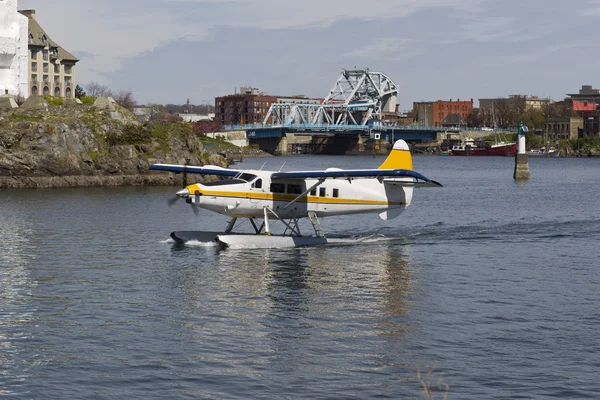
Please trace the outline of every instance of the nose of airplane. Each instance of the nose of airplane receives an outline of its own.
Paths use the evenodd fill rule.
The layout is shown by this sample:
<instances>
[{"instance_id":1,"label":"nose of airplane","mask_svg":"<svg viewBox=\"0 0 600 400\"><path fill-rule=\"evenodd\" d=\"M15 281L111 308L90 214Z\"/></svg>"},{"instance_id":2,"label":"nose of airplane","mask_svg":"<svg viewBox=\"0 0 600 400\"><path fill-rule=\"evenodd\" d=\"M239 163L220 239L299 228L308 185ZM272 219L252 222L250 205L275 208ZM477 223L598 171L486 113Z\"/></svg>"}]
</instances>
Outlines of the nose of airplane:
<instances>
[{"instance_id":1,"label":"nose of airplane","mask_svg":"<svg viewBox=\"0 0 600 400\"><path fill-rule=\"evenodd\" d=\"M180 197L185 198L189 197L190 193L188 189L186 188L184 188L176 193L176 195Z\"/></svg>"}]
</instances>

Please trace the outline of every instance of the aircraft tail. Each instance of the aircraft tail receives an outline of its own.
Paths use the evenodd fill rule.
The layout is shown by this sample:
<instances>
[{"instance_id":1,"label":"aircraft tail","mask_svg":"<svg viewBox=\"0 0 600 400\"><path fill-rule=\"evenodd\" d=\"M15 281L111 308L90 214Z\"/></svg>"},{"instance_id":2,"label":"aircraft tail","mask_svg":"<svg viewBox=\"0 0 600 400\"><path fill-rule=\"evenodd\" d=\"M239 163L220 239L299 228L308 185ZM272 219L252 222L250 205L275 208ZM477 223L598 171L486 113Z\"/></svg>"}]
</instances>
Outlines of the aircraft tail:
<instances>
[{"instance_id":1,"label":"aircraft tail","mask_svg":"<svg viewBox=\"0 0 600 400\"><path fill-rule=\"evenodd\" d=\"M401 139L395 142L392 150L384 162L380 165L379 169L401 169L412 170L412 158L409 147L405 141Z\"/></svg>"}]
</instances>

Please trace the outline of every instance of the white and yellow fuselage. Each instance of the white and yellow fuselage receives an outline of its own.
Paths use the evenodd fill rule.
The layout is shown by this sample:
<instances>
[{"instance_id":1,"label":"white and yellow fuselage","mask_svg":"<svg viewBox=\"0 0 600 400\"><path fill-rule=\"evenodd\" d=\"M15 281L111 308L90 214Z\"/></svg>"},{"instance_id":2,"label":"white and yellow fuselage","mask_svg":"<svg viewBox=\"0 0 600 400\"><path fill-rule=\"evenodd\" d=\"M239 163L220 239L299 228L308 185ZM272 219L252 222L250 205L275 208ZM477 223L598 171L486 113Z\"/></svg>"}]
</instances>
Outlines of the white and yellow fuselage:
<instances>
[{"instance_id":1,"label":"white and yellow fuselage","mask_svg":"<svg viewBox=\"0 0 600 400\"><path fill-rule=\"evenodd\" d=\"M242 170L234 178L207 183L198 183L188 186L185 191L189 202L199 207L237 218L262 217L266 206L282 218L297 218L307 216L310 211L320 217L364 213L380 213L381 218L388 219L398 216L411 202L413 187L403 184L414 180L408 176L389 179L369 178L354 179L344 177L350 170L328 169L322 173L328 176L339 171L342 176L332 179L307 178L299 179L281 179L281 173L261 170ZM398 141L379 170L392 170L397 169L412 170L412 159L406 142Z\"/></svg>"},{"instance_id":2,"label":"white and yellow fuselage","mask_svg":"<svg viewBox=\"0 0 600 400\"><path fill-rule=\"evenodd\" d=\"M187 187L193 204L202 208L237 218L248 217L262 217L265 206L276 212L280 218L304 217L311 211L320 217L364 213L379 213L393 209L398 211L404 209L411 203L413 187L391 186L374 179L342 179L326 180L292 204L289 204L309 188L318 183L318 179L292 180L285 181L279 180L271 181L271 171L247 171L242 175L253 178L247 181L239 177L229 180L207 183L197 183Z\"/></svg>"}]
</instances>

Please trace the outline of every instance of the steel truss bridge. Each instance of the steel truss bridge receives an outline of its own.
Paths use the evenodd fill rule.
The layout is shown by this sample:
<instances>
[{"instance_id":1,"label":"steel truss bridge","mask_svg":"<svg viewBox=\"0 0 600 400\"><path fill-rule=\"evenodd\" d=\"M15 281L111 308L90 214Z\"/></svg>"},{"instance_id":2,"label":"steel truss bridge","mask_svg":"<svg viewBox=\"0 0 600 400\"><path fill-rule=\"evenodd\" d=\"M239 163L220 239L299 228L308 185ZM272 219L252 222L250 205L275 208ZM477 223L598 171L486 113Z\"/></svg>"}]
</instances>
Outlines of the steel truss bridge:
<instances>
[{"instance_id":1,"label":"steel truss bridge","mask_svg":"<svg viewBox=\"0 0 600 400\"><path fill-rule=\"evenodd\" d=\"M398 92L398 86L384 73L371 71L367 68L362 70L342 70L340 76L322 104L273 103L264 119L262 124L285 125L293 124L336 125L360 125L365 126L372 118L381 120L382 113L387 112L391 113L395 112Z\"/></svg>"}]
</instances>

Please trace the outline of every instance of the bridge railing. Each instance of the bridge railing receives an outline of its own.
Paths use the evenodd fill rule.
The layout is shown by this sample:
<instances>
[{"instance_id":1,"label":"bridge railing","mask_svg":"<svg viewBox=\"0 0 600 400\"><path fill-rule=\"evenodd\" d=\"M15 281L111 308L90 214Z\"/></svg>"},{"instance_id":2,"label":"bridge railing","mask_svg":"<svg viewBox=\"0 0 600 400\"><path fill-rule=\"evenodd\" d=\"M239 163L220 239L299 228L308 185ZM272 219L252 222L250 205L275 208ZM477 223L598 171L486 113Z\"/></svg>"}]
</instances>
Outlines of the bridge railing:
<instances>
[{"instance_id":1,"label":"bridge railing","mask_svg":"<svg viewBox=\"0 0 600 400\"><path fill-rule=\"evenodd\" d=\"M324 132L331 131L357 131L368 132L372 130L377 132L386 131L396 131L400 130L419 131L454 132L467 131L475 131L488 132L492 135L494 132L507 133L514 133L514 130L508 129L501 129L489 130L489 128L485 128L458 126L449 127L410 125L363 125L341 124L315 124L287 123L285 124L249 124L227 125L223 128L227 131L244 130L271 129L279 129L284 128L296 130L303 130Z\"/></svg>"}]
</instances>

